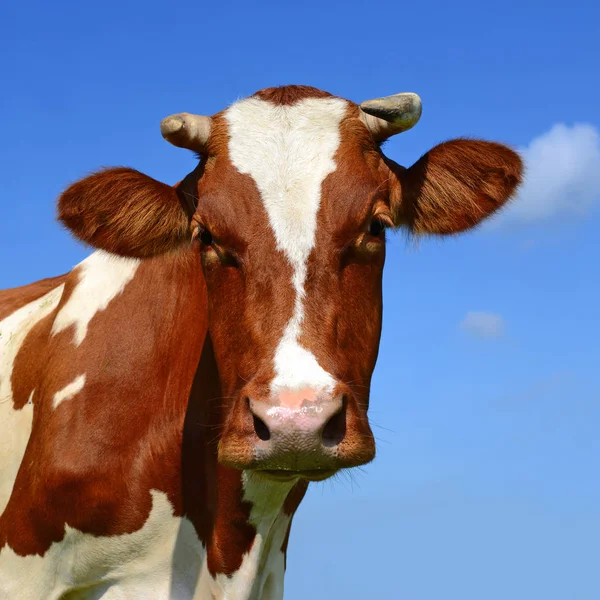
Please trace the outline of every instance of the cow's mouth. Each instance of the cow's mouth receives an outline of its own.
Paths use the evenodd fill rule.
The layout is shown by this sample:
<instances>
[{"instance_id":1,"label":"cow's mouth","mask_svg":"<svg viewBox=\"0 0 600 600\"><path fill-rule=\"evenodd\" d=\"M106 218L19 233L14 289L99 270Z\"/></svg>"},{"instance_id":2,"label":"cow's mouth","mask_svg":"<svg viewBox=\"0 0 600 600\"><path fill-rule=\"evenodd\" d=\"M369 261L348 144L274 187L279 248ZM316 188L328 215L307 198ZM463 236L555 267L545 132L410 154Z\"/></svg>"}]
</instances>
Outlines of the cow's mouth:
<instances>
[{"instance_id":1,"label":"cow's mouth","mask_svg":"<svg viewBox=\"0 0 600 600\"><path fill-rule=\"evenodd\" d=\"M334 475L338 471L335 469L330 469L326 470L322 469L317 469L315 470L305 470L301 471L287 470L259 470L258 472L269 479L279 481L290 481L296 479L303 479L315 482L324 480Z\"/></svg>"}]
</instances>

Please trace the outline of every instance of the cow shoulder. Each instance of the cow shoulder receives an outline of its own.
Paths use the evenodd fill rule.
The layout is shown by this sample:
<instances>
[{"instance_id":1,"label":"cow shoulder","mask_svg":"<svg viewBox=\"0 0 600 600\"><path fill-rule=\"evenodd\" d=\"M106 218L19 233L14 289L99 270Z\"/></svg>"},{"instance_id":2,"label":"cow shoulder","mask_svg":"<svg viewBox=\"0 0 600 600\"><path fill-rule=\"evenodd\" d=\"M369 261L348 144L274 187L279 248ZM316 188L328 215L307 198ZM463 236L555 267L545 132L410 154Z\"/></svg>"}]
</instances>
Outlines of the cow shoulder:
<instances>
[{"instance_id":1,"label":"cow shoulder","mask_svg":"<svg viewBox=\"0 0 600 600\"><path fill-rule=\"evenodd\" d=\"M151 513L153 489L165 493L176 511L181 439L186 403L201 349L201 327L191 344L181 345L184 334L189 342L190 323L203 319L203 281L197 277L198 257L192 253L165 256L144 261L119 257L98 251L78 266L65 281L62 296L40 337L23 346L16 365L15 380L24 380L36 373L32 432L0 530L17 554L42 554L65 536L65 526L98 536L127 534L141 529Z\"/></svg>"}]
</instances>

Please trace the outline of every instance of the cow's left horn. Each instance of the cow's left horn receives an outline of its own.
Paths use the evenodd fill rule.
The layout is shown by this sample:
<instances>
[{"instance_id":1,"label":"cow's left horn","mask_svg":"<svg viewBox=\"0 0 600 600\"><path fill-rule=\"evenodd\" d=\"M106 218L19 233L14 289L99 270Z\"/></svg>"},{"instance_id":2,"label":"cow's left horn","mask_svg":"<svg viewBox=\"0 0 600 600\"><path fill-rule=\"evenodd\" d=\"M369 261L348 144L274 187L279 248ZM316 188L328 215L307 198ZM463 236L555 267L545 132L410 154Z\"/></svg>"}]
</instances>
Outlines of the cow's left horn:
<instances>
[{"instance_id":1,"label":"cow's left horn","mask_svg":"<svg viewBox=\"0 0 600 600\"><path fill-rule=\"evenodd\" d=\"M421 115L422 105L420 97L413 93L401 93L389 96L370 100L360 103L360 118L370 131L375 139L380 142L396 134L412 128L418 121Z\"/></svg>"},{"instance_id":2,"label":"cow's left horn","mask_svg":"<svg viewBox=\"0 0 600 600\"><path fill-rule=\"evenodd\" d=\"M162 120L160 127L162 136L173 145L199 152L203 151L208 143L211 131L211 118L207 116L203 116L186 113L181 113L169 116Z\"/></svg>"}]
</instances>

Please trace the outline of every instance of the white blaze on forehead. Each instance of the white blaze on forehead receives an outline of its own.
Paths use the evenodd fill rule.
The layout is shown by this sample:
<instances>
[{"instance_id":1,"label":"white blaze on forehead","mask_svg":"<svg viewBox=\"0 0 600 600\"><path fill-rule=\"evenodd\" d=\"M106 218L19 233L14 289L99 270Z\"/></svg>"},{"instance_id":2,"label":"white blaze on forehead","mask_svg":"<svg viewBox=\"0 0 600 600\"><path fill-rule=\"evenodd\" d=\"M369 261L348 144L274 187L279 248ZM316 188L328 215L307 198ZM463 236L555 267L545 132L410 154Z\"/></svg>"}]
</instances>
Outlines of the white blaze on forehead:
<instances>
[{"instance_id":1,"label":"white blaze on forehead","mask_svg":"<svg viewBox=\"0 0 600 600\"><path fill-rule=\"evenodd\" d=\"M279 250L283 252L293 268L292 282L296 295L293 314L285 329L275 354L275 376L271 388L299 388L303 387L332 388L334 383L333 377L321 367L312 353L298 344L304 315L304 288L308 259L315 243L316 219L321 200L322 181L336 169L334 157L340 143L340 124L347 111L348 102L335 98L308 98L290 106L277 106L256 98L251 98L236 103L226 111L225 117L229 125L229 154L232 162L239 172L250 175L257 185Z\"/></svg>"},{"instance_id":2,"label":"white blaze on forehead","mask_svg":"<svg viewBox=\"0 0 600 600\"><path fill-rule=\"evenodd\" d=\"M120 257L98 250L78 265L79 282L64 305L56 316L52 330L52 334L57 334L71 326L75 326L74 339L75 345L79 346L85 338L89 324L96 313L106 309L112 299L119 295L133 278L140 263L138 259Z\"/></svg>"},{"instance_id":3,"label":"white blaze on forehead","mask_svg":"<svg viewBox=\"0 0 600 600\"><path fill-rule=\"evenodd\" d=\"M27 335L35 325L54 310L60 301L64 286L63 284L38 299L20 308L0 322L0 515L4 510L9 499L31 432L33 416L33 390L28 403L19 410L13 409L13 393L11 381L15 359Z\"/></svg>"},{"instance_id":4,"label":"white blaze on forehead","mask_svg":"<svg viewBox=\"0 0 600 600\"><path fill-rule=\"evenodd\" d=\"M55 408L62 402L66 400L70 399L80 392L83 389L87 375L83 374L77 377L70 383L60 390L55 393L53 399L53 407Z\"/></svg>"}]
</instances>

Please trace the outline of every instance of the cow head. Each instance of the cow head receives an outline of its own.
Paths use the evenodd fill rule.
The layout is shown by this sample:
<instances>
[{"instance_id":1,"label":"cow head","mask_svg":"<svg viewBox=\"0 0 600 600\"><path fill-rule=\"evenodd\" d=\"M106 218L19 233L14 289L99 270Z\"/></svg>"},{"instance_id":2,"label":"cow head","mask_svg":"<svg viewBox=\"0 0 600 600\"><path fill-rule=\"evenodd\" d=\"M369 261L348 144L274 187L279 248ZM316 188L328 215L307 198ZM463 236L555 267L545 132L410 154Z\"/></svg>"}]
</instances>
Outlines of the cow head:
<instances>
[{"instance_id":1,"label":"cow head","mask_svg":"<svg viewBox=\"0 0 600 600\"><path fill-rule=\"evenodd\" d=\"M199 166L174 188L129 169L104 170L71 186L59 200L59 217L79 238L99 248L125 256L148 257L194 244L199 252L208 295L209 326L225 404L219 447L220 462L237 468L260 470L275 478L323 479L341 468L363 464L373 459L375 447L367 416L370 382L378 351L382 312L382 279L386 230L402 227L417 234L451 235L471 228L502 206L519 184L522 165L517 153L498 143L458 139L438 145L407 169L384 157L379 144L389 136L412 127L420 117L421 103L415 94L401 94L358 105L309 87L291 86L264 90L209 118L180 113L162 121L162 135L173 144L198 152Z\"/></svg>"}]
</instances>

